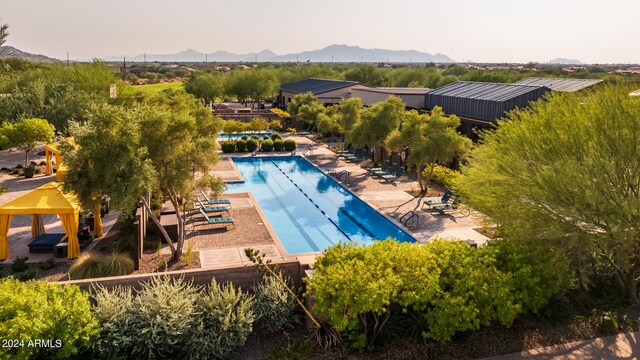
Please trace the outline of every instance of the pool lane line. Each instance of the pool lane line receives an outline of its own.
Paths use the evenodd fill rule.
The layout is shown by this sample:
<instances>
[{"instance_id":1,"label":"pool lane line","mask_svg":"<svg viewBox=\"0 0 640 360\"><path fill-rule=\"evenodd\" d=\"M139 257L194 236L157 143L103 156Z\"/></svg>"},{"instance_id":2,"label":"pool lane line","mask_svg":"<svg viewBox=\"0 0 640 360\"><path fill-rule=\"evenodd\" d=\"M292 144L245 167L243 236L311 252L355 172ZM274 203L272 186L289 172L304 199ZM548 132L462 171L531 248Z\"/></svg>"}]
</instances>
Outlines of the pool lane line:
<instances>
[{"instance_id":1,"label":"pool lane line","mask_svg":"<svg viewBox=\"0 0 640 360\"><path fill-rule=\"evenodd\" d=\"M316 206L339 231L350 241L352 242L353 241L349 235L334 222L325 212L321 210L319 206L293 181L274 161L271 161L274 166L307 198L312 204Z\"/></svg>"}]
</instances>

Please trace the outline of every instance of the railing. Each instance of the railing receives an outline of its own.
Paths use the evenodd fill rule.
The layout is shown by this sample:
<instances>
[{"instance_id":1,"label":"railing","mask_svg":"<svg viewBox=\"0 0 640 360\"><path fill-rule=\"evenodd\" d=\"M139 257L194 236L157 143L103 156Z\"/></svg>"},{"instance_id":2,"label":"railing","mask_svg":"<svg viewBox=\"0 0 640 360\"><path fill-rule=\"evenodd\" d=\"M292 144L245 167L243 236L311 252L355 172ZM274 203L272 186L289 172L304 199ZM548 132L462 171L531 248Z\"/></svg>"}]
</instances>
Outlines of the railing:
<instances>
[{"instance_id":1,"label":"railing","mask_svg":"<svg viewBox=\"0 0 640 360\"><path fill-rule=\"evenodd\" d=\"M310 155L313 155L313 148L311 147L309 147L303 151L302 154L303 156L307 154L308 153L310 153Z\"/></svg>"},{"instance_id":2,"label":"railing","mask_svg":"<svg viewBox=\"0 0 640 360\"><path fill-rule=\"evenodd\" d=\"M409 211L402 216L400 217L399 222L404 225L408 228L410 227L414 228L414 229L418 227L419 221L419 214L413 211Z\"/></svg>"},{"instance_id":3,"label":"railing","mask_svg":"<svg viewBox=\"0 0 640 360\"><path fill-rule=\"evenodd\" d=\"M350 173L346 170L342 170L341 172L336 175L336 179L340 181L342 181L348 184L349 178Z\"/></svg>"}]
</instances>

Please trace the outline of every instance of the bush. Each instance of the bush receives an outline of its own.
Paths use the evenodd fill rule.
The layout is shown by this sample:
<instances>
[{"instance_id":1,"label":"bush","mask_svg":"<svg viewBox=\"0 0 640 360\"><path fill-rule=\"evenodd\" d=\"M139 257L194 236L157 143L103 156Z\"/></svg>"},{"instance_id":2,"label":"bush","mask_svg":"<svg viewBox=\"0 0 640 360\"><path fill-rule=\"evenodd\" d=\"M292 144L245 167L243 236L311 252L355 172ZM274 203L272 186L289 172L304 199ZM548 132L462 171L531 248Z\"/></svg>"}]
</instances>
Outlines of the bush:
<instances>
[{"instance_id":1,"label":"bush","mask_svg":"<svg viewBox=\"0 0 640 360\"><path fill-rule=\"evenodd\" d=\"M22 272L15 273L14 276L17 280L25 282L29 280L35 279L37 272L35 269L28 269Z\"/></svg>"},{"instance_id":2,"label":"bush","mask_svg":"<svg viewBox=\"0 0 640 360\"><path fill-rule=\"evenodd\" d=\"M262 151L268 152L273 151L273 141L269 139L263 141L261 147Z\"/></svg>"},{"instance_id":3,"label":"bush","mask_svg":"<svg viewBox=\"0 0 640 360\"><path fill-rule=\"evenodd\" d=\"M275 133L271 135L271 139L275 142L277 140L282 140L282 136L278 133Z\"/></svg>"},{"instance_id":4,"label":"bush","mask_svg":"<svg viewBox=\"0 0 640 360\"><path fill-rule=\"evenodd\" d=\"M435 182L448 188L452 188L454 181L462 174L458 171L452 170L446 167L436 164L433 170L431 181ZM421 176L426 178L428 176L430 171L429 166L422 172Z\"/></svg>"},{"instance_id":5,"label":"bush","mask_svg":"<svg viewBox=\"0 0 640 360\"><path fill-rule=\"evenodd\" d=\"M89 346L98 333L98 323L91 313L88 294L76 286L70 285L65 286L39 281L31 281L23 283L11 278L0 279L0 339L11 339L24 342L24 346L14 347L0 347L0 358L26 359L31 358L69 358L76 354L84 348ZM35 339L52 340L52 346L44 347L28 346L28 342Z\"/></svg>"},{"instance_id":6,"label":"bush","mask_svg":"<svg viewBox=\"0 0 640 360\"><path fill-rule=\"evenodd\" d=\"M29 269L29 265L27 263L28 257L16 257L15 261L14 262L11 266L11 271L15 273L17 273L25 271Z\"/></svg>"},{"instance_id":7,"label":"bush","mask_svg":"<svg viewBox=\"0 0 640 360\"><path fill-rule=\"evenodd\" d=\"M249 138L247 135L243 135L241 138L241 140L247 141Z\"/></svg>"},{"instance_id":8,"label":"bush","mask_svg":"<svg viewBox=\"0 0 640 360\"><path fill-rule=\"evenodd\" d=\"M94 353L99 354L104 358L115 358L118 353L132 348L134 337L129 335L137 330L130 327L127 318L132 310L133 302L133 295L130 287L122 287L118 286L110 290L102 286L92 287L92 297L95 303L92 307L92 311L99 323L100 327L100 336L93 344Z\"/></svg>"},{"instance_id":9,"label":"bush","mask_svg":"<svg viewBox=\"0 0 640 360\"><path fill-rule=\"evenodd\" d=\"M54 258L52 258L50 259L41 261L38 263L39 265L40 270L45 271L51 270L52 269L56 267L57 265Z\"/></svg>"},{"instance_id":10,"label":"bush","mask_svg":"<svg viewBox=\"0 0 640 360\"><path fill-rule=\"evenodd\" d=\"M105 277L126 275L134 271L134 261L126 254L113 252L109 255L104 255L92 252L82 253L69 269L69 275L70 279L81 279Z\"/></svg>"},{"instance_id":11,"label":"bush","mask_svg":"<svg viewBox=\"0 0 640 360\"><path fill-rule=\"evenodd\" d=\"M496 320L505 325L511 324L520 308L513 300L510 274L499 271L495 265L496 260L492 252L479 251L460 241L436 240L421 246L405 243L398 243L389 239L366 247L351 243L338 245L327 250L323 256L316 261L314 275L307 286L315 301L313 310L326 317L337 330L343 332L352 347L360 349L369 347L386 338L416 336L443 342L449 341L456 332L478 329Z\"/></svg>"},{"instance_id":12,"label":"bush","mask_svg":"<svg viewBox=\"0 0 640 360\"><path fill-rule=\"evenodd\" d=\"M294 140L290 139L288 139L283 142L285 151L292 151L296 149L297 148L297 144Z\"/></svg>"},{"instance_id":13,"label":"bush","mask_svg":"<svg viewBox=\"0 0 640 360\"><path fill-rule=\"evenodd\" d=\"M259 145L258 140L254 139L253 140L253 135L251 139L247 141L247 150L251 152L255 151L257 150Z\"/></svg>"},{"instance_id":14,"label":"bush","mask_svg":"<svg viewBox=\"0 0 640 360\"><path fill-rule=\"evenodd\" d=\"M246 141L242 140L238 140L237 142L236 140L236 147L238 152L242 152L246 151L247 146Z\"/></svg>"},{"instance_id":15,"label":"bush","mask_svg":"<svg viewBox=\"0 0 640 360\"><path fill-rule=\"evenodd\" d=\"M250 139L258 141L260 140L259 136L255 135L251 135Z\"/></svg>"},{"instance_id":16,"label":"bush","mask_svg":"<svg viewBox=\"0 0 640 360\"><path fill-rule=\"evenodd\" d=\"M273 141L273 146L275 151L282 151L284 148L284 142L280 139L278 139Z\"/></svg>"},{"instance_id":17,"label":"bush","mask_svg":"<svg viewBox=\"0 0 640 360\"><path fill-rule=\"evenodd\" d=\"M271 139L269 135L264 135L263 138L263 140L267 140Z\"/></svg>"},{"instance_id":18,"label":"bush","mask_svg":"<svg viewBox=\"0 0 640 360\"><path fill-rule=\"evenodd\" d=\"M260 327L271 333L275 333L292 327L298 320L296 310L298 305L294 296L289 293L283 283L271 275L265 275L260 282L254 286L255 299L254 308ZM289 282L287 278L283 280Z\"/></svg>"},{"instance_id":19,"label":"bush","mask_svg":"<svg viewBox=\"0 0 640 360\"><path fill-rule=\"evenodd\" d=\"M226 358L238 347L244 344L248 336L252 331L252 325L255 319L253 309L253 297L228 284L221 286L213 279L207 291L203 294L198 302L198 308L201 313L195 317L194 322L190 329L189 340L186 348L191 358Z\"/></svg>"},{"instance_id":20,"label":"bush","mask_svg":"<svg viewBox=\"0 0 640 360\"><path fill-rule=\"evenodd\" d=\"M114 341L130 345L122 350L126 353L134 354L142 358L181 358L182 345L190 341L188 334L193 325L194 318L197 314L196 305L198 297L197 288L182 279L173 279L167 276L153 278L149 281L143 284L141 289L126 312L124 318L125 324L121 326L127 330L118 335L125 337ZM186 349L189 351L197 349Z\"/></svg>"},{"instance_id":21,"label":"bush","mask_svg":"<svg viewBox=\"0 0 640 360\"><path fill-rule=\"evenodd\" d=\"M223 141L221 148L224 154L225 153L231 153L235 152L235 148L236 146L235 142L231 141L225 141L224 143Z\"/></svg>"}]
</instances>

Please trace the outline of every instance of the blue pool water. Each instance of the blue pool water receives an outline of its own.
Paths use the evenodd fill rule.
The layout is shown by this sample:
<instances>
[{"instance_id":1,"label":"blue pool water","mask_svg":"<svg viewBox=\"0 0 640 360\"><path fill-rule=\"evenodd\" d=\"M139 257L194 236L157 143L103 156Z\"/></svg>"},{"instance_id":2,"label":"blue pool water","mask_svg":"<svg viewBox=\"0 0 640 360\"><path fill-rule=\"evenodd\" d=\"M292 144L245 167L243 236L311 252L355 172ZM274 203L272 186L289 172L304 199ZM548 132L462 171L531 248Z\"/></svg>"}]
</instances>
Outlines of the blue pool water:
<instances>
[{"instance_id":1,"label":"blue pool water","mask_svg":"<svg viewBox=\"0 0 640 360\"><path fill-rule=\"evenodd\" d=\"M244 183L228 183L228 192L252 192L286 250L290 254L321 251L340 242L357 242L361 244L369 244L374 240L392 237L401 242L416 242L413 238L364 202L352 194L330 177L321 172L304 158L297 156L281 157L233 158L234 162L244 179Z\"/></svg>"},{"instance_id":2,"label":"blue pool water","mask_svg":"<svg viewBox=\"0 0 640 360\"><path fill-rule=\"evenodd\" d=\"M264 135L272 136L271 135L273 134L271 132L268 132L264 133L236 133L231 135L231 139L239 139L243 136L245 135L250 138L253 135L259 136L262 139ZM219 134L218 135L218 140L229 140L229 135L221 133Z\"/></svg>"}]
</instances>

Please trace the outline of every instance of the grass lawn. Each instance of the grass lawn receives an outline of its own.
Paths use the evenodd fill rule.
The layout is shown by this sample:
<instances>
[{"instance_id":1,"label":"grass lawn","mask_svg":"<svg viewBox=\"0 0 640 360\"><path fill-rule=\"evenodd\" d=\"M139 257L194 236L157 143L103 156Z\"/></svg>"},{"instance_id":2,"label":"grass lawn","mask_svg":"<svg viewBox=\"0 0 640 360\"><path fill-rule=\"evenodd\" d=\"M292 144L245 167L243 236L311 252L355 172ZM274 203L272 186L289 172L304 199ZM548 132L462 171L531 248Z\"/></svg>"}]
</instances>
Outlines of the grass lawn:
<instances>
[{"instance_id":1,"label":"grass lawn","mask_svg":"<svg viewBox=\"0 0 640 360\"><path fill-rule=\"evenodd\" d=\"M179 89L183 88L183 83L179 82L174 82L170 83L153 84L141 85L134 85L133 88L140 91L150 94L154 94L161 91L165 89Z\"/></svg>"}]
</instances>

